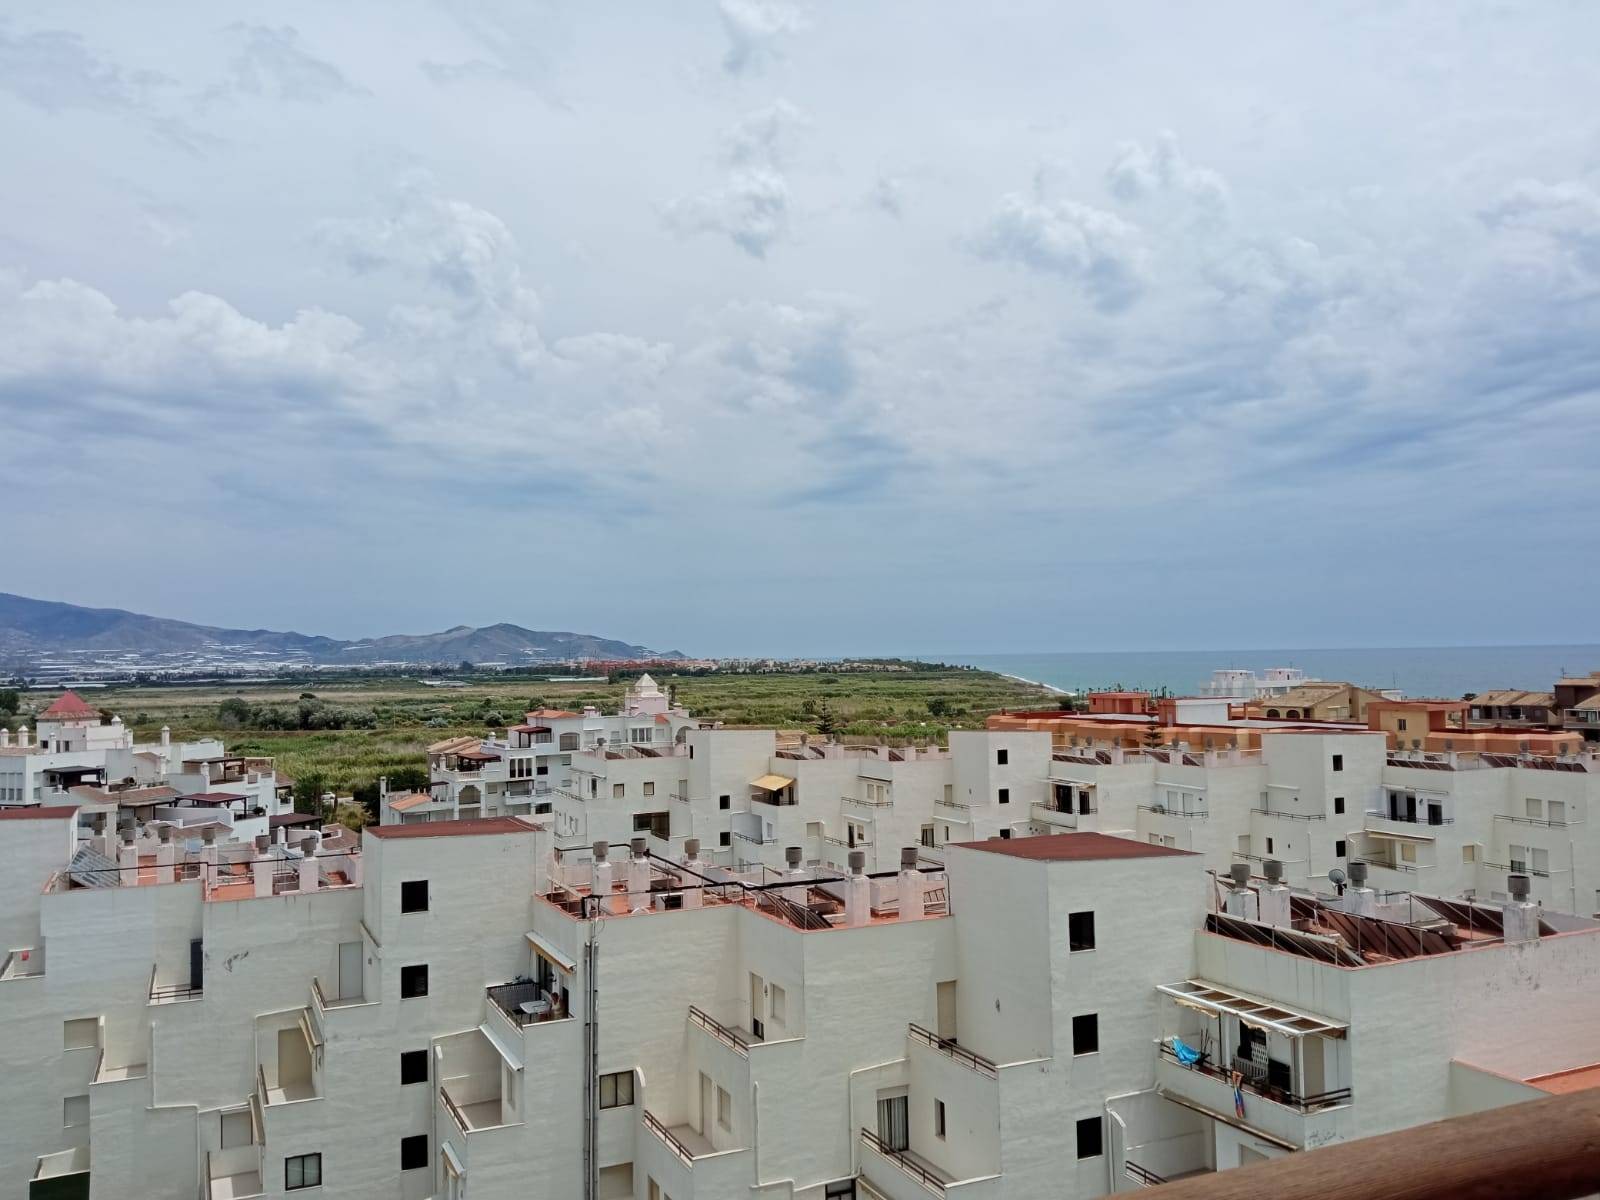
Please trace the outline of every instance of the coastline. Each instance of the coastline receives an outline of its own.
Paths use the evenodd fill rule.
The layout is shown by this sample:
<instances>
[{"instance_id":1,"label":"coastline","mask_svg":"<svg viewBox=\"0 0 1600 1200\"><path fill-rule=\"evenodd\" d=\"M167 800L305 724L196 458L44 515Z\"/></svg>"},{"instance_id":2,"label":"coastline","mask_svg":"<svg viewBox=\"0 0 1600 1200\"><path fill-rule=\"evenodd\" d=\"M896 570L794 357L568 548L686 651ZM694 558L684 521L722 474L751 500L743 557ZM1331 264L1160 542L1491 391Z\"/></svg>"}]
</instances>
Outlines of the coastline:
<instances>
[{"instance_id":1,"label":"coastline","mask_svg":"<svg viewBox=\"0 0 1600 1200\"><path fill-rule=\"evenodd\" d=\"M1068 689L1061 688L1038 680L1031 679L1008 672L996 671L994 673L1006 678L1041 688L1058 695L1070 695L1074 693Z\"/></svg>"}]
</instances>

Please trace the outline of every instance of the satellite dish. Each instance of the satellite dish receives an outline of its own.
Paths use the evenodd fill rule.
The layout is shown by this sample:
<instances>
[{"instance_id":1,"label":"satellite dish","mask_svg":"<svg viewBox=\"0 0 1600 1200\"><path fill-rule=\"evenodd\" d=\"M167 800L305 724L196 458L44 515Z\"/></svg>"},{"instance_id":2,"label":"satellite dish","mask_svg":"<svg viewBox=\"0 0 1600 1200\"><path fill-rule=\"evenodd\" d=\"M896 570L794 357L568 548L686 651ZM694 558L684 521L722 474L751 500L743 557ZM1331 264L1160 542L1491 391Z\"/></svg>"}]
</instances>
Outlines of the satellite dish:
<instances>
[{"instance_id":1,"label":"satellite dish","mask_svg":"<svg viewBox=\"0 0 1600 1200\"><path fill-rule=\"evenodd\" d=\"M1346 876L1344 871L1338 868L1333 868L1328 873L1328 880L1337 887L1346 882Z\"/></svg>"}]
</instances>

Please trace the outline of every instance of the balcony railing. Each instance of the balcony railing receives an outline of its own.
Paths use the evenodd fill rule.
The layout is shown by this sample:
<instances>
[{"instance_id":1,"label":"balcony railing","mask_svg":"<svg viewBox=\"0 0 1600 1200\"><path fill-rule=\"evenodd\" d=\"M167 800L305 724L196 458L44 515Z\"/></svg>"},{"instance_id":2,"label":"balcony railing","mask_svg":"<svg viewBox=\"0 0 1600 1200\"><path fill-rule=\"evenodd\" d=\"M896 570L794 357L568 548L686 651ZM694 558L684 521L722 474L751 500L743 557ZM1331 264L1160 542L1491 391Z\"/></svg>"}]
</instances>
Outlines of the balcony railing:
<instances>
[{"instance_id":1,"label":"balcony railing","mask_svg":"<svg viewBox=\"0 0 1600 1200\"><path fill-rule=\"evenodd\" d=\"M692 1166L694 1161L694 1154L684 1142L671 1132L667 1126L646 1109L643 1113L642 1119L645 1126L668 1146L685 1165Z\"/></svg>"},{"instance_id":2,"label":"balcony railing","mask_svg":"<svg viewBox=\"0 0 1600 1200\"><path fill-rule=\"evenodd\" d=\"M724 1025L696 1006L690 1006L688 1011L691 1021L740 1054L748 1058L751 1043L741 1032Z\"/></svg>"},{"instance_id":3,"label":"balcony railing","mask_svg":"<svg viewBox=\"0 0 1600 1200\"><path fill-rule=\"evenodd\" d=\"M1303 1096L1263 1081L1241 1077L1238 1085L1244 1090L1284 1106L1306 1113L1350 1103L1352 1098L1351 1088L1335 1089ZM1168 1042L1161 1042L1159 1050L1162 1057L1187 1069L1231 1084L1233 1072L1226 1070L1204 1058L1195 1063L1186 1063L1181 1060Z\"/></svg>"},{"instance_id":4,"label":"balcony railing","mask_svg":"<svg viewBox=\"0 0 1600 1200\"><path fill-rule=\"evenodd\" d=\"M1385 810L1367 810L1364 815L1371 819L1415 825L1425 825L1430 826L1454 824L1454 818L1446 816L1434 816L1425 812L1409 813L1391 813Z\"/></svg>"},{"instance_id":5,"label":"balcony railing","mask_svg":"<svg viewBox=\"0 0 1600 1200\"><path fill-rule=\"evenodd\" d=\"M1250 812L1257 814L1265 815L1270 817L1301 821L1326 820L1325 814L1319 813L1295 813L1264 807L1253 807Z\"/></svg>"},{"instance_id":6,"label":"balcony railing","mask_svg":"<svg viewBox=\"0 0 1600 1200\"><path fill-rule=\"evenodd\" d=\"M919 1025L913 1023L908 1026L910 1035L913 1039L938 1051L972 1069L991 1078L998 1078L997 1065L991 1060L959 1045L952 1039L946 1039Z\"/></svg>"},{"instance_id":7,"label":"balcony railing","mask_svg":"<svg viewBox=\"0 0 1600 1200\"><path fill-rule=\"evenodd\" d=\"M1544 819L1504 814L1495 814L1493 819L1506 821L1530 826L1550 828L1567 828L1570 823L1566 820Z\"/></svg>"},{"instance_id":8,"label":"balcony railing","mask_svg":"<svg viewBox=\"0 0 1600 1200\"><path fill-rule=\"evenodd\" d=\"M1206 820L1210 816L1206 810L1185 810L1158 805L1140 805L1136 807L1142 811L1147 811L1158 816L1169 816L1183 819L1200 820Z\"/></svg>"},{"instance_id":9,"label":"balcony railing","mask_svg":"<svg viewBox=\"0 0 1600 1200\"><path fill-rule=\"evenodd\" d=\"M153 966L150 981L148 997L150 1003L168 1003L178 1001L200 999L203 994L202 986L180 985L157 985L157 968Z\"/></svg>"},{"instance_id":10,"label":"balcony railing","mask_svg":"<svg viewBox=\"0 0 1600 1200\"><path fill-rule=\"evenodd\" d=\"M1506 864L1485 861L1481 861L1480 865L1495 871L1522 874L1540 878L1550 878L1551 872L1547 869L1530 868L1526 863L1513 862Z\"/></svg>"},{"instance_id":11,"label":"balcony railing","mask_svg":"<svg viewBox=\"0 0 1600 1200\"><path fill-rule=\"evenodd\" d=\"M1166 1178L1146 1169L1131 1161L1125 1161L1124 1167L1127 1177L1137 1182L1142 1186L1156 1186L1167 1182Z\"/></svg>"},{"instance_id":12,"label":"balcony railing","mask_svg":"<svg viewBox=\"0 0 1600 1200\"><path fill-rule=\"evenodd\" d=\"M934 1194L942 1196L946 1193L946 1180L913 1158L906 1152L892 1149L873 1131L862 1127L860 1136L867 1146L893 1163L902 1171Z\"/></svg>"},{"instance_id":13,"label":"balcony railing","mask_svg":"<svg viewBox=\"0 0 1600 1200\"><path fill-rule=\"evenodd\" d=\"M1350 860L1361 862L1372 868L1384 869L1409 873L1417 873L1420 864L1406 862L1399 860L1390 860L1367 857L1357 857Z\"/></svg>"},{"instance_id":14,"label":"balcony railing","mask_svg":"<svg viewBox=\"0 0 1600 1200\"><path fill-rule=\"evenodd\" d=\"M876 800L870 800L844 795L841 799L843 803L864 808L883 808L892 807L893 803L892 799Z\"/></svg>"},{"instance_id":15,"label":"balcony railing","mask_svg":"<svg viewBox=\"0 0 1600 1200\"><path fill-rule=\"evenodd\" d=\"M541 1022L564 1019L568 1014L562 1009L558 996L551 996L538 984L532 981L491 986L486 989L487 998L518 1028Z\"/></svg>"},{"instance_id":16,"label":"balcony railing","mask_svg":"<svg viewBox=\"0 0 1600 1200\"><path fill-rule=\"evenodd\" d=\"M441 1086L439 1090L439 1095L449 1114L463 1135L471 1133L471 1126L457 1104L450 1096L447 1090Z\"/></svg>"}]
</instances>

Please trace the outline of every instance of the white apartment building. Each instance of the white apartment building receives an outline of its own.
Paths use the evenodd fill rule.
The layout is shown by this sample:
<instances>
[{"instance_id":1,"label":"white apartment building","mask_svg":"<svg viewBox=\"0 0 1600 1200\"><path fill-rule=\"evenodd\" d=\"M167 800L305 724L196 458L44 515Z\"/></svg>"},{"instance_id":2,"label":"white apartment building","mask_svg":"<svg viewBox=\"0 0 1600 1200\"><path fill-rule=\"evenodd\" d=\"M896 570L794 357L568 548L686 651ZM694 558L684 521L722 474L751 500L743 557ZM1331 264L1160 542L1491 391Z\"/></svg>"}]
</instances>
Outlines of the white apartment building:
<instances>
[{"instance_id":1,"label":"white apartment building","mask_svg":"<svg viewBox=\"0 0 1600 1200\"><path fill-rule=\"evenodd\" d=\"M681 707L676 707L647 673L630 685L621 711L606 716L590 705L581 712L547 708L526 712L523 723L508 729L502 737L458 737L435 743L428 748L431 789L425 793L390 793L386 780L380 782L380 823L398 824L504 815L538 815L550 812L558 792L573 787L573 755L603 748L652 750L671 746L695 723Z\"/></svg>"},{"instance_id":2,"label":"white apartment building","mask_svg":"<svg viewBox=\"0 0 1600 1200\"><path fill-rule=\"evenodd\" d=\"M1284 694L1308 683L1319 682L1313 677L1309 677L1300 669L1288 667L1269 668L1259 676L1247 669L1220 669L1213 672L1210 682L1201 686L1199 696L1246 701L1272 697Z\"/></svg>"},{"instance_id":3,"label":"white apartment building","mask_svg":"<svg viewBox=\"0 0 1600 1200\"><path fill-rule=\"evenodd\" d=\"M83 825L76 810L31 808L0 815L0 927L13 951L0 970L0 1083L9 1120L0 1131L0 1196L249 1197L319 1190L342 1197L731 1199L735 1197L1086 1197L1537 1094L1540 1076L1600 1061L1589 997L1600 978L1600 922L1544 915L1529 902L1494 906L1383 897L1362 886L1328 901L1247 879L1219 887L1198 855L1088 832L946 845L940 867L902 846L895 869L807 867L737 870L703 861L692 838L677 859L651 854L648 836L576 863L557 858L548 827L516 816L372 827L360 839L239 847L134 844ZM136 859L111 886L83 852Z\"/></svg>"},{"instance_id":4,"label":"white apartment building","mask_svg":"<svg viewBox=\"0 0 1600 1200\"><path fill-rule=\"evenodd\" d=\"M14 807L76 805L91 811L127 811L143 820L190 826L216 825L223 840L248 840L295 823L289 782L278 777L271 759L228 754L220 740L175 742L164 726L159 742L138 744L118 716L103 724L99 712L68 690L39 716L36 731L0 729L0 811Z\"/></svg>"}]
</instances>

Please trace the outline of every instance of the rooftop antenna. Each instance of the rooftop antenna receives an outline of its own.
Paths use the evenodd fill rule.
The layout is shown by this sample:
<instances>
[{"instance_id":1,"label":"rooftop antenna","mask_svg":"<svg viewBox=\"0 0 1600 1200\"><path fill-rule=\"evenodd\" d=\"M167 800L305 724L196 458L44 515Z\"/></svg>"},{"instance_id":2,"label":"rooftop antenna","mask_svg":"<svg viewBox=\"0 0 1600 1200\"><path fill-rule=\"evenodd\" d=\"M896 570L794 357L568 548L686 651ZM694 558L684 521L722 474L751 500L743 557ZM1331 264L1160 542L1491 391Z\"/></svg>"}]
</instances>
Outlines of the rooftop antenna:
<instances>
[{"instance_id":1,"label":"rooftop antenna","mask_svg":"<svg viewBox=\"0 0 1600 1200\"><path fill-rule=\"evenodd\" d=\"M1345 872L1338 868L1333 868L1328 873L1328 879L1333 883L1337 891L1337 895L1344 895L1346 877Z\"/></svg>"}]
</instances>

